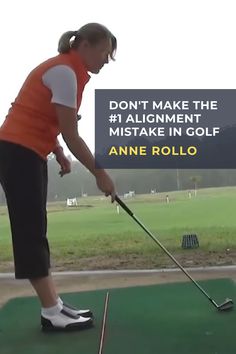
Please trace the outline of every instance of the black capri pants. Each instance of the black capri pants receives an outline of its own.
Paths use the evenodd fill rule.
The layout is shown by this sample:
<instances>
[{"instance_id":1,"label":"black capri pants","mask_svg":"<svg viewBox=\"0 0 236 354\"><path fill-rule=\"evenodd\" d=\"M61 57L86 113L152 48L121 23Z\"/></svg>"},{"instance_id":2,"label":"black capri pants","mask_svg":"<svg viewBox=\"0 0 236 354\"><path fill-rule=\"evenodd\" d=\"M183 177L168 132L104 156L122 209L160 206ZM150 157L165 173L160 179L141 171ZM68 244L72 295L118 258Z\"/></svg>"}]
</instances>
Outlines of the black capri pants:
<instances>
[{"instance_id":1,"label":"black capri pants","mask_svg":"<svg viewBox=\"0 0 236 354\"><path fill-rule=\"evenodd\" d=\"M49 274L50 262L50 254L47 236L47 214L46 210L48 177L47 174L47 162L33 151L20 145L4 141L0 141L0 181L6 196L11 228L15 269L15 277L18 279L30 279L44 277Z\"/></svg>"}]
</instances>

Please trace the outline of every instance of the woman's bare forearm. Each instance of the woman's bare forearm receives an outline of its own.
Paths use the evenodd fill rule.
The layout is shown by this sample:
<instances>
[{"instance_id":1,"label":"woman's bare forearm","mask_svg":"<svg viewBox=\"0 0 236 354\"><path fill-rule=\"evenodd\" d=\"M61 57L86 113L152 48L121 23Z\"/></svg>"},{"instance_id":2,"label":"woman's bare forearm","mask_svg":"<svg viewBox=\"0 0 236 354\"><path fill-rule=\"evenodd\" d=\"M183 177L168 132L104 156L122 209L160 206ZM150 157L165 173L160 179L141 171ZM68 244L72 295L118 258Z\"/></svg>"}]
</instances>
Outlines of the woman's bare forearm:
<instances>
[{"instance_id":1,"label":"woman's bare forearm","mask_svg":"<svg viewBox=\"0 0 236 354\"><path fill-rule=\"evenodd\" d=\"M79 135L75 135L74 137L70 137L70 139L68 139L64 138L65 141L69 149L72 153L95 177L106 172L102 169L100 169L96 168L95 163L95 159L93 155L87 145L84 141Z\"/></svg>"}]
</instances>

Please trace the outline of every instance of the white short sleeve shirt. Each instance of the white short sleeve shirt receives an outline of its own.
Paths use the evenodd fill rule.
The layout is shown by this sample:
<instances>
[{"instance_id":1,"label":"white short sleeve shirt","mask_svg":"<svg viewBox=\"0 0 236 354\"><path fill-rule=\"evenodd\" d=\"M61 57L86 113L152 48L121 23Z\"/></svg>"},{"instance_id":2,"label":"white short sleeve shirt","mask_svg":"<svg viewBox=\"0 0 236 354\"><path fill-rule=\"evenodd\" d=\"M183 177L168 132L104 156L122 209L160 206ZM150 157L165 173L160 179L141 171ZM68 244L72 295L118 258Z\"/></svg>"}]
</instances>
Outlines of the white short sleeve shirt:
<instances>
[{"instance_id":1,"label":"white short sleeve shirt","mask_svg":"<svg viewBox=\"0 0 236 354\"><path fill-rule=\"evenodd\" d=\"M49 88L52 93L52 97L51 102L56 103L72 108L77 108L77 81L75 72L69 66L65 65L56 65L47 70L43 75L42 79L45 86Z\"/></svg>"}]
</instances>

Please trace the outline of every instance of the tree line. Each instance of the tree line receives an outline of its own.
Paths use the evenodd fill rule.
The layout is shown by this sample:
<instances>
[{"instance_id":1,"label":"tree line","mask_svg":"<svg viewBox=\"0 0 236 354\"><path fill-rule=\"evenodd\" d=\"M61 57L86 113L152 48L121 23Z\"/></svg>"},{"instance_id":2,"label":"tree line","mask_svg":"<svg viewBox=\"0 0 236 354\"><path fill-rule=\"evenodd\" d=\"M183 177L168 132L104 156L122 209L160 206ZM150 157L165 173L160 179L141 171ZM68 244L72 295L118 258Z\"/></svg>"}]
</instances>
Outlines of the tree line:
<instances>
[{"instance_id":1,"label":"tree line","mask_svg":"<svg viewBox=\"0 0 236 354\"><path fill-rule=\"evenodd\" d=\"M200 169L202 170L184 169L179 170L173 169L124 169L114 169L108 171L114 180L118 193L122 195L130 191L135 191L136 194L147 194L152 192L150 191L163 192L178 190L193 190L197 188L232 186L236 185L236 169L227 170L219 169ZM72 160L72 169L71 173L61 178L58 173L60 168L53 154L48 158L48 201L61 201L75 197L79 198L83 195L101 195L101 193L97 188L95 178L84 167L80 162ZM0 187L0 203L4 205L5 201L4 193Z\"/></svg>"}]
</instances>

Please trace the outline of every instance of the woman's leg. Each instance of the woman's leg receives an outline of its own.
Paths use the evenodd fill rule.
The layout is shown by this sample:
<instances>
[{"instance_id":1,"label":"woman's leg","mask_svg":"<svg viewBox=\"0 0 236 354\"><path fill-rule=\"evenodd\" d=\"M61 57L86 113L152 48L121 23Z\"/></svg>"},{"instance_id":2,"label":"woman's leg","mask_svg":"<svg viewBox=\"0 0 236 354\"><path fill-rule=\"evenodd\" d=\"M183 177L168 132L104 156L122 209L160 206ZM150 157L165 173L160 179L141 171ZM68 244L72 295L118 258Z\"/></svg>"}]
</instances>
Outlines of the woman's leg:
<instances>
[{"instance_id":1,"label":"woman's leg","mask_svg":"<svg viewBox=\"0 0 236 354\"><path fill-rule=\"evenodd\" d=\"M40 300L42 307L47 308L57 305L58 297L55 287L51 274L43 278L42 276L41 278L30 279L30 281L38 296Z\"/></svg>"},{"instance_id":2,"label":"woman's leg","mask_svg":"<svg viewBox=\"0 0 236 354\"><path fill-rule=\"evenodd\" d=\"M76 313L76 316L72 308L68 313L62 302L58 297L50 272L50 254L47 236L47 218L46 211L47 189L47 163L32 151L14 144L0 142L0 180L6 195L11 227L15 268L15 276L19 279L29 279L37 294L42 305L42 326L47 329L60 328L80 328L91 324L91 319L77 316L84 313Z\"/></svg>"}]
</instances>

